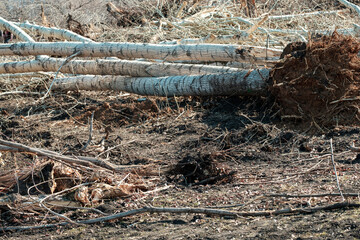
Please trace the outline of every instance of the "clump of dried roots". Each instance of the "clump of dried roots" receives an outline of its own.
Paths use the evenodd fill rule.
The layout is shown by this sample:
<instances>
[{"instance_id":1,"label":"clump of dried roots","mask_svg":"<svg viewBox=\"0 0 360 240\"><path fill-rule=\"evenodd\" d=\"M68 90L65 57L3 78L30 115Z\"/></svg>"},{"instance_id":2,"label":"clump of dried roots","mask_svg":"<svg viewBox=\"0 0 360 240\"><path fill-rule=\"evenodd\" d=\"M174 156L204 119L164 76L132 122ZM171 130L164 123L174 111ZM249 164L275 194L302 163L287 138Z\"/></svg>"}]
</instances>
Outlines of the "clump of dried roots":
<instances>
[{"instance_id":1,"label":"clump of dried roots","mask_svg":"<svg viewBox=\"0 0 360 240\"><path fill-rule=\"evenodd\" d=\"M360 60L359 56L360 42L356 39L349 36L343 36L334 31L333 36L326 36L316 39L311 40L308 44L297 44L292 48L288 48L290 54L286 54L283 61L277 64L271 73L271 82L270 89L281 109L282 118L296 119L305 123L309 123L321 129L339 125L358 125L360 122L360 113L359 108L360 98L359 94L360 82Z\"/></svg>"}]
</instances>

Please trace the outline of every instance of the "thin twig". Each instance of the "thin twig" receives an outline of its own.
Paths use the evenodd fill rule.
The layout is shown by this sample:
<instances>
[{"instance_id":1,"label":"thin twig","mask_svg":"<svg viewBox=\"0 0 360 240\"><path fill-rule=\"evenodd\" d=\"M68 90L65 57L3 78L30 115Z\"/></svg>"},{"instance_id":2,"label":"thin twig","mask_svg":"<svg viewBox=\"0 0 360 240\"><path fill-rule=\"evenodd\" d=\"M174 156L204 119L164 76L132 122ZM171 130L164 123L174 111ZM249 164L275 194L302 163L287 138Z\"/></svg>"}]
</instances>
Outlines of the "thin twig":
<instances>
[{"instance_id":1,"label":"thin twig","mask_svg":"<svg viewBox=\"0 0 360 240\"><path fill-rule=\"evenodd\" d=\"M350 151L353 152L360 152L360 147L355 147L355 144L354 141L350 147Z\"/></svg>"},{"instance_id":2,"label":"thin twig","mask_svg":"<svg viewBox=\"0 0 360 240\"><path fill-rule=\"evenodd\" d=\"M41 100L44 100L50 93L52 87L55 82L60 71L62 67L68 63L74 58L82 52L80 51L78 51L68 57L61 65L57 71L54 78L49 87L47 91L43 97L42 96Z\"/></svg>"},{"instance_id":3,"label":"thin twig","mask_svg":"<svg viewBox=\"0 0 360 240\"><path fill-rule=\"evenodd\" d=\"M61 160L70 164L78 164L83 166L94 167L95 165L109 170L117 172L126 169L130 168L139 167L134 165L122 166L112 164L97 158L80 156L72 156L72 157L59 154L59 153L48 150L42 149L34 148L18 143L16 143L0 139L0 151L21 152L30 153L38 155L43 156L56 160Z\"/></svg>"},{"instance_id":4,"label":"thin twig","mask_svg":"<svg viewBox=\"0 0 360 240\"><path fill-rule=\"evenodd\" d=\"M134 143L132 142L137 142L140 140L130 140L130 141L123 143L121 143L110 148L101 153L96 156L97 158L104 154L109 152L118 147L123 146L127 144Z\"/></svg>"},{"instance_id":5,"label":"thin twig","mask_svg":"<svg viewBox=\"0 0 360 240\"><path fill-rule=\"evenodd\" d=\"M26 95L40 95L42 94L38 92L34 92L18 91L11 91L7 92L2 92L1 91L0 96L11 95L19 94Z\"/></svg>"},{"instance_id":6,"label":"thin twig","mask_svg":"<svg viewBox=\"0 0 360 240\"><path fill-rule=\"evenodd\" d=\"M337 187L339 191L343 201L345 201L345 200L344 196L340 187L340 184L338 178L335 164L334 159L333 146L332 141L332 137L330 140L331 156L331 158L333 166L334 171L337 184Z\"/></svg>"},{"instance_id":7,"label":"thin twig","mask_svg":"<svg viewBox=\"0 0 360 240\"><path fill-rule=\"evenodd\" d=\"M93 124L93 120L95 111L93 111L91 115L90 121L89 132L89 137L87 142L81 149L81 151L84 151L88 146L91 143L92 139Z\"/></svg>"},{"instance_id":8,"label":"thin twig","mask_svg":"<svg viewBox=\"0 0 360 240\"><path fill-rule=\"evenodd\" d=\"M278 194L273 193L269 194L266 194L263 196L268 197L276 197L293 198L298 198L315 197L328 197L328 196L332 197L341 196L341 193L328 193L310 194ZM342 195L350 197L356 197L360 196L360 193L343 193Z\"/></svg>"}]
</instances>

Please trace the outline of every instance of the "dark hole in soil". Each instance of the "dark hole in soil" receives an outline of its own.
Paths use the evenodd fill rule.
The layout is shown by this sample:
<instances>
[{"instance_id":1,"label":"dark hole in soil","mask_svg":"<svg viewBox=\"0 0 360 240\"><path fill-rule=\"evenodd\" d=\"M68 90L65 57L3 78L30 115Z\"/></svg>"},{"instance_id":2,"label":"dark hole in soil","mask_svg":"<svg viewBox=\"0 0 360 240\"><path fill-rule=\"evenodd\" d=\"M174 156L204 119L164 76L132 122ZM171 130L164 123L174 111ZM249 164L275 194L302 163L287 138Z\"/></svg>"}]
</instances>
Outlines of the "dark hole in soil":
<instances>
[{"instance_id":1,"label":"dark hole in soil","mask_svg":"<svg viewBox=\"0 0 360 240\"><path fill-rule=\"evenodd\" d=\"M226 165L217 161L215 155L209 154L204 155L198 154L189 154L180 161L178 163L174 168L169 171L169 176L175 176L175 180L180 182L186 185L193 184L213 184L221 182L230 182L232 174L230 174L229 167Z\"/></svg>"}]
</instances>

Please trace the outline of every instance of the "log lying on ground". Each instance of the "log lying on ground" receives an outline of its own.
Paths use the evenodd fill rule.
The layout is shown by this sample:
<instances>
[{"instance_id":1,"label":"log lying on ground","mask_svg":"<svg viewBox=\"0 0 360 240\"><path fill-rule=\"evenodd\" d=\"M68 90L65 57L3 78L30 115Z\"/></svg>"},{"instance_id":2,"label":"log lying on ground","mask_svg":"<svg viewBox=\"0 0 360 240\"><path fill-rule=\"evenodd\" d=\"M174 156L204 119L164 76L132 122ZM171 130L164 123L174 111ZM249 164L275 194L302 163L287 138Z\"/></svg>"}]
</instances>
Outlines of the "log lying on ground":
<instances>
[{"instance_id":1,"label":"log lying on ground","mask_svg":"<svg viewBox=\"0 0 360 240\"><path fill-rule=\"evenodd\" d=\"M28 23L30 22L18 23L14 22L15 25L21 28L29 30L36 33L36 34L45 36L46 37L51 37L69 41L88 42L94 42L94 41L88 38L84 37L69 30L63 29L53 28L41 26L34 24Z\"/></svg>"},{"instance_id":2,"label":"log lying on ground","mask_svg":"<svg viewBox=\"0 0 360 240\"><path fill-rule=\"evenodd\" d=\"M212 44L184 45L138 44L140 43L91 43L69 42L50 42L44 43L22 43L4 44L0 46L0 55L19 55L23 56L36 55L46 55L69 56L77 52L81 52L77 57L117 57L123 59L134 59L138 58L153 59L160 59L168 61L190 60L207 61L215 61L224 62L232 61L261 63L270 60L277 60L282 52L281 50L267 48L263 47L230 45Z\"/></svg>"},{"instance_id":3,"label":"log lying on ground","mask_svg":"<svg viewBox=\"0 0 360 240\"><path fill-rule=\"evenodd\" d=\"M56 72L59 68L61 73L66 73L88 75L119 75L139 77L156 77L165 76L188 75L197 75L215 73L226 73L239 71L240 69L228 67L203 65L199 64L193 64L159 63L140 61L116 60L105 60L101 59L95 60L74 60L65 65L65 59L51 58L36 59L36 60L16 62L0 63L0 73L20 73L41 71Z\"/></svg>"},{"instance_id":4,"label":"log lying on ground","mask_svg":"<svg viewBox=\"0 0 360 240\"><path fill-rule=\"evenodd\" d=\"M169 96L189 96L234 95L261 95L266 93L266 82L269 76L269 69L257 69L248 71L247 70L233 73L213 75L191 76L177 76L153 78L150 77L136 78L116 76L88 76L61 78L57 79L52 89L71 90L104 90L125 91L142 95Z\"/></svg>"},{"instance_id":5,"label":"log lying on ground","mask_svg":"<svg viewBox=\"0 0 360 240\"><path fill-rule=\"evenodd\" d=\"M21 40L24 41L31 42L35 42L35 40L25 32L14 24L6 20L1 17L0 18L0 29L7 30L11 32Z\"/></svg>"},{"instance_id":6,"label":"log lying on ground","mask_svg":"<svg viewBox=\"0 0 360 240\"><path fill-rule=\"evenodd\" d=\"M352 3L346 0L339 0L339 2L340 2L346 6L354 10L360 15L360 7L355 4Z\"/></svg>"}]
</instances>

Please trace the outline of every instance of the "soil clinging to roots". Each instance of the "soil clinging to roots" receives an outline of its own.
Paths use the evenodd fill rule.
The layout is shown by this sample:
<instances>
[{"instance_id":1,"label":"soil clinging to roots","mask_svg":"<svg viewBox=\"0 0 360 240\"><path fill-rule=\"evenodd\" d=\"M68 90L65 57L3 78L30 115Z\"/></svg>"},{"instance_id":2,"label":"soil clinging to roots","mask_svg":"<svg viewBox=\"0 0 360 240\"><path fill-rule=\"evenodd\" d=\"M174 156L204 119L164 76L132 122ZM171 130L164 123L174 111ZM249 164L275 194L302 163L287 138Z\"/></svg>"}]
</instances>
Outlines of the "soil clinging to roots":
<instances>
[{"instance_id":1,"label":"soil clinging to roots","mask_svg":"<svg viewBox=\"0 0 360 240\"><path fill-rule=\"evenodd\" d=\"M282 119L287 119L296 120L307 123L320 129L340 125L359 125L360 113L359 109L360 105L359 89L360 87L360 59L358 55L360 48L360 43L357 39L347 36L340 35L335 31L332 36L326 36L316 39L311 40L308 44L293 44L285 49L289 54L284 53L284 60L276 65L270 74L272 83L270 89L281 109Z\"/></svg>"}]
</instances>

